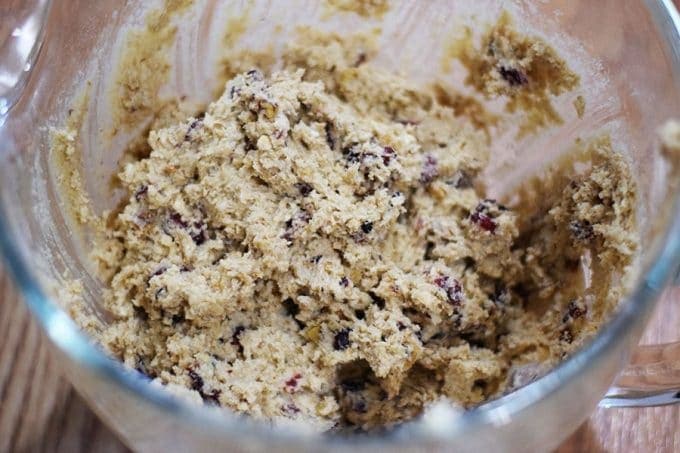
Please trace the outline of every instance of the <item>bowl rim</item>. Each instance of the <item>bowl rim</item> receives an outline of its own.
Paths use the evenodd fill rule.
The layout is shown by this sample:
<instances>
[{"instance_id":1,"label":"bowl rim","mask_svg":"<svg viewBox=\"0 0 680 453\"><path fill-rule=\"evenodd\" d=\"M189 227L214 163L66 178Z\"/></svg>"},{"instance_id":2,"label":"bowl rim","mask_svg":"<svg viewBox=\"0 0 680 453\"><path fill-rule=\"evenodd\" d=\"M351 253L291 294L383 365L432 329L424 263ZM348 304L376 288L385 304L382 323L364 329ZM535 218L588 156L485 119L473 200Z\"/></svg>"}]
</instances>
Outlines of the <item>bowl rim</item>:
<instances>
[{"instance_id":1,"label":"bowl rim","mask_svg":"<svg viewBox=\"0 0 680 453\"><path fill-rule=\"evenodd\" d=\"M0 207L0 253L4 259L5 267L20 291L25 302L52 343L73 362L102 379L150 404L157 411L171 414L175 418L218 436L238 432L241 437L251 437L261 442L288 443L319 441L349 445L360 442L364 447L379 442L381 446L413 444L433 440L433 434L418 420L404 423L402 427L386 434L370 433L352 437L299 430L289 427L273 427L237 414L204 405L197 405L174 395L139 374L124 367L121 362L109 356L93 342L43 289L14 241L1 204ZM464 431L484 425L503 423L522 410L539 402L585 370L589 363L614 346L615 340L639 322L640 314L649 312L662 292L680 270L680 193L674 194L673 213L655 258L647 267L633 290L621 303L621 308L605 329L601 329L588 344L573 354L544 376L513 392L452 417L453 425L436 435L437 440L453 439ZM672 58L676 81L680 81L680 16L672 0L644 0L658 29L662 35ZM0 126L4 120L0 114Z\"/></svg>"}]
</instances>

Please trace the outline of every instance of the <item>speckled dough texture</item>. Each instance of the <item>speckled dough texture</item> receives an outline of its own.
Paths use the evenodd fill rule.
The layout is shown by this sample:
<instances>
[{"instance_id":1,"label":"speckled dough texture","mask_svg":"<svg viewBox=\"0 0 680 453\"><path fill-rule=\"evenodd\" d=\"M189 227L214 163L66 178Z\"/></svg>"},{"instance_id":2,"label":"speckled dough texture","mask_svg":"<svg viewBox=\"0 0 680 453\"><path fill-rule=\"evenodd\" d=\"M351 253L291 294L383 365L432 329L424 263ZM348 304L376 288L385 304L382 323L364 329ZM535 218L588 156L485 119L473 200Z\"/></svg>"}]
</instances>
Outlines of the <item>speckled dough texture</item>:
<instances>
[{"instance_id":1,"label":"speckled dough texture","mask_svg":"<svg viewBox=\"0 0 680 453\"><path fill-rule=\"evenodd\" d=\"M110 217L93 253L107 287L103 303L113 322L94 330L103 346L129 366L196 399L266 420L301 420L321 431L346 427L369 429L410 419L441 397L468 408L524 385L569 354L599 327L618 302L636 249L635 190L627 164L604 137L577 145L571 161L558 163L537 180L528 183L508 206L486 198L478 176L490 158L484 126L436 100L439 96L371 65L370 44L348 46L340 37L307 31L284 52L284 71L250 69L229 80L221 96L200 114L150 130L147 137L149 152L127 163L118 176L130 195ZM547 99L546 84L575 85L575 77L553 53L547 63L536 57L525 74L508 47L504 51L502 67L489 60L483 66L497 92L518 99ZM541 63L564 69L548 74L568 79L537 84L542 94L531 97L533 74L542 74ZM517 70L506 76L510 64Z\"/></svg>"}]
</instances>

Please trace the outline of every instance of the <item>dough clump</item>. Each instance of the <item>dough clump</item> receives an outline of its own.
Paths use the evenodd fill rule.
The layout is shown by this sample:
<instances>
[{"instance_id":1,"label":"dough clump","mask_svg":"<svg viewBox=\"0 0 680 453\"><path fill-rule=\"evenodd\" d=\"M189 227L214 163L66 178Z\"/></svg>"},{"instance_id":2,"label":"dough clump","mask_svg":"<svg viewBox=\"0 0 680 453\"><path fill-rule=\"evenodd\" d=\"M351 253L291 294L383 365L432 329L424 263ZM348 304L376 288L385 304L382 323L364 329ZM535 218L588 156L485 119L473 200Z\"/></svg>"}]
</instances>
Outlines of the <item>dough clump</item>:
<instances>
[{"instance_id":1,"label":"dough clump","mask_svg":"<svg viewBox=\"0 0 680 453\"><path fill-rule=\"evenodd\" d=\"M625 272L634 254L634 187L626 164L605 138L583 146L580 153L588 168L577 173L566 165L552 169L548 192L537 182L520 193L515 207L486 198L477 177L490 159L486 136L465 117L437 101L434 95L372 65L367 55L344 47L339 37L328 37L289 47L284 70L268 74L255 68L230 79L222 95L201 114L148 132L149 155L126 164L118 176L130 195L108 220L104 237L96 244L95 256L107 287L103 303L114 320L98 333L101 344L131 367L163 383L189 389L195 397L260 419L300 419L322 430L346 426L368 429L410 419L442 396L463 407L473 406L527 383L576 348L610 313L619 294L610 290L608 275ZM581 269L591 261L593 278L585 279ZM517 88L511 77L507 90Z\"/></svg>"}]
</instances>

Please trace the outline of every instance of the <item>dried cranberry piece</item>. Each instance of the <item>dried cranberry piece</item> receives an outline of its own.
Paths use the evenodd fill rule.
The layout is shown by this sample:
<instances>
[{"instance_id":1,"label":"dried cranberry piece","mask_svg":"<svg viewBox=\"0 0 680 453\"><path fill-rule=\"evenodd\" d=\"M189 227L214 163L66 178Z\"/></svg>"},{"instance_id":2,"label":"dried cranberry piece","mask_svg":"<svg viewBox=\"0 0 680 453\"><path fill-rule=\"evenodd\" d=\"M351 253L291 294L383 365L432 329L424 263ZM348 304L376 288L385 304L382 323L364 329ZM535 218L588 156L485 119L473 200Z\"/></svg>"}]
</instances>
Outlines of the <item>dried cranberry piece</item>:
<instances>
[{"instance_id":1,"label":"dried cranberry piece","mask_svg":"<svg viewBox=\"0 0 680 453\"><path fill-rule=\"evenodd\" d=\"M195 244L199 246L203 244L207 240L207 236L206 225L200 222L196 222L193 224L194 230L190 234L191 237Z\"/></svg>"},{"instance_id":2,"label":"dried cranberry piece","mask_svg":"<svg viewBox=\"0 0 680 453\"><path fill-rule=\"evenodd\" d=\"M433 155L429 154L425 156L425 157L420 178L420 182L424 184L428 184L434 180L438 175L438 166L437 159Z\"/></svg>"},{"instance_id":3,"label":"dried cranberry piece","mask_svg":"<svg viewBox=\"0 0 680 453\"><path fill-rule=\"evenodd\" d=\"M350 335L351 329L349 328L345 328L336 333L333 342L333 346L335 350L344 350L348 348L350 344L349 333Z\"/></svg>"},{"instance_id":4,"label":"dried cranberry piece","mask_svg":"<svg viewBox=\"0 0 680 453\"><path fill-rule=\"evenodd\" d=\"M179 213L175 212L174 212L169 215L169 219L174 223L179 226L183 228L187 228L188 226L187 222L184 221Z\"/></svg>"},{"instance_id":5,"label":"dried cranberry piece","mask_svg":"<svg viewBox=\"0 0 680 453\"><path fill-rule=\"evenodd\" d=\"M526 75L521 71L515 68L503 66L499 67L499 72L501 76L509 85L514 87L519 86L525 85L528 83L528 79Z\"/></svg>"},{"instance_id":6,"label":"dried cranberry piece","mask_svg":"<svg viewBox=\"0 0 680 453\"><path fill-rule=\"evenodd\" d=\"M349 279L345 276L343 276L340 280L339 282L340 286L344 287L348 287L349 285Z\"/></svg>"},{"instance_id":7,"label":"dried cranberry piece","mask_svg":"<svg viewBox=\"0 0 680 453\"><path fill-rule=\"evenodd\" d=\"M390 164L392 160L396 157L396 153L394 149L391 147L387 146L383 148L382 156L383 162L386 166Z\"/></svg>"},{"instance_id":8,"label":"dried cranberry piece","mask_svg":"<svg viewBox=\"0 0 680 453\"><path fill-rule=\"evenodd\" d=\"M285 386L287 391L291 393L293 393L297 388L302 375L301 373L295 373L291 378L285 381Z\"/></svg>"},{"instance_id":9,"label":"dried cranberry piece","mask_svg":"<svg viewBox=\"0 0 680 453\"><path fill-rule=\"evenodd\" d=\"M136 201L139 201L148 194L148 187L147 185L143 185L135 192L134 197Z\"/></svg>"},{"instance_id":10,"label":"dried cranberry piece","mask_svg":"<svg viewBox=\"0 0 680 453\"><path fill-rule=\"evenodd\" d=\"M491 233L495 233L497 226L497 224L494 219L487 215L482 212L475 212L470 215L470 220L481 228Z\"/></svg>"},{"instance_id":11,"label":"dried cranberry piece","mask_svg":"<svg viewBox=\"0 0 680 453\"><path fill-rule=\"evenodd\" d=\"M364 52L360 52L357 56L357 57L354 63L354 67L357 67L361 65L367 61L367 56Z\"/></svg>"},{"instance_id":12,"label":"dried cranberry piece","mask_svg":"<svg viewBox=\"0 0 680 453\"><path fill-rule=\"evenodd\" d=\"M460 306L463 300L463 294L462 287L457 280L445 275L441 275L434 279L435 285L442 289L446 292L448 302L452 305L456 306Z\"/></svg>"}]
</instances>

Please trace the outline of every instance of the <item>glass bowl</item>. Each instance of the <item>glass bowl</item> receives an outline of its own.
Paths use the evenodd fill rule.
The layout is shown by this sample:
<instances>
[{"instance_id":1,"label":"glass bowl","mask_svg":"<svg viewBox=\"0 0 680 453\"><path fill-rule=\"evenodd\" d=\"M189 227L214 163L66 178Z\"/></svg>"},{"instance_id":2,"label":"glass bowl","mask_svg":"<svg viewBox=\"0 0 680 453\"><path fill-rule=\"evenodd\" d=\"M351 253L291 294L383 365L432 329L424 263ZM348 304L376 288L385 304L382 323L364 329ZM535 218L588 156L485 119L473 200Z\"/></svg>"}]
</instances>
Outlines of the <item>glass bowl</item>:
<instances>
[{"instance_id":1,"label":"glass bowl","mask_svg":"<svg viewBox=\"0 0 680 453\"><path fill-rule=\"evenodd\" d=\"M101 286L84 256L90 245L88 233L72 226L58 186L59 171L49 157L49 127L62 126L77 97L87 90L80 140L85 188L98 213L116 204L107 182L130 135L107 141L102 133L112 125L107 95L127 30L143 25L146 12L160 6L160 2L65 0L15 2L0 30L8 36L0 44L0 245L7 267L52 344L66 375L95 411L132 449L143 451L174 450L194 451L279 449L284 450L356 449L488 451L527 451L552 449L580 424L597 404L612 405L664 404L677 401L680 384L680 347L670 344L634 350L652 308L680 267L680 216L677 173L660 155L656 129L665 121L680 114L680 18L670 0L530 1L392 1L385 16L363 18L353 12L330 14L324 2L297 0L282 2L201 0L174 18L179 32L168 50L173 67L164 93L180 93L198 104L210 101L220 83L218 67L223 56L225 28L245 27L232 46L249 49L277 48L286 42L295 24L342 32L381 27L380 50L375 62L421 83L444 79L449 85L462 87L461 71L443 72L439 61L461 24L480 25L493 21L505 7L524 31L546 38L583 78L580 91L590 106L582 119L574 116L569 100L559 99L556 106L566 119L563 124L519 141L509 135L495 139L493 164L486 175L491 193L501 194L572 145L575 139L607 131L633 164L641 193L638 209L642 236L641 272L633 289L610 322L587 345L545 376L514 392L463 413L441 407L390 432L346 437L313 433L298 427L277 428L220 410L187 403L107 357L74 325L54 296L66 274L83 280L86 299L96 311ZM607 389L632 357L634 362L607 395Z\"/></svg>"}]
</instances>

